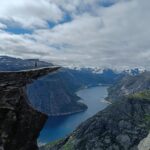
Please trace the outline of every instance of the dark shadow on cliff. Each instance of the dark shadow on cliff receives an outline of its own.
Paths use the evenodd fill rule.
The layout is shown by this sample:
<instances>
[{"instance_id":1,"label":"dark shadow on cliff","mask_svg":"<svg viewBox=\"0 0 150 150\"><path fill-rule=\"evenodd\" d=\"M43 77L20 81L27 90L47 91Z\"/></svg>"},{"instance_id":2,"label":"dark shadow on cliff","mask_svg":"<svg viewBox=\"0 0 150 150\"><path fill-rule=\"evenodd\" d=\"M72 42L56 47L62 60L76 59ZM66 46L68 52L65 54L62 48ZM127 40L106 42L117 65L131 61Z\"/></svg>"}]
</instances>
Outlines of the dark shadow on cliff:
<instances>
[{"instance_id":1,"label":"dark shadow on cliff","mask_svg":"<svg viewBox=\"0 0 150 150\"><path fill-rule=\"evenodd\" d=\"M0 72L0 149L3 150L36 150L38 149L37 144L37 138L39 134L39 133L47 119L46 115L32 108L28 102L29 102L26 94L25 86L30 83L31 83L36 79L43 76L48 74L54 72L60 68L61 67L44 67L46 68L41 68L29 70L20 71L12 72Z\"/></svg>"}]
</instances>

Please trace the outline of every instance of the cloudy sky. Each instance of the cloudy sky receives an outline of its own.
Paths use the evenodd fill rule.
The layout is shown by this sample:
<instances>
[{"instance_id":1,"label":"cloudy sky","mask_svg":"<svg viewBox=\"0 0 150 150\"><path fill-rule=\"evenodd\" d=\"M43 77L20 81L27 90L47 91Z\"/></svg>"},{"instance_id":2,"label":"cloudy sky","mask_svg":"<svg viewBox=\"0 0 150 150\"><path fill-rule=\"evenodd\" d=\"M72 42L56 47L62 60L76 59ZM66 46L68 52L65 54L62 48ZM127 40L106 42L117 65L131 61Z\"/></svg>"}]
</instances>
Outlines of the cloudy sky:
<instances>
[{"instance_id":1,"label":"cloudy sky","mask_svg":"<svg viewBox=\"0 0 150 150\"><path fill-rule=\"evenodd\" d=\"M66 66L68 65L83 66L96 66L114 68L137 67L145 67L150 70L150 0L12 0L0 0L0 55L7 55L25 58L38 58Z\"/></svg>"}]
</instances>

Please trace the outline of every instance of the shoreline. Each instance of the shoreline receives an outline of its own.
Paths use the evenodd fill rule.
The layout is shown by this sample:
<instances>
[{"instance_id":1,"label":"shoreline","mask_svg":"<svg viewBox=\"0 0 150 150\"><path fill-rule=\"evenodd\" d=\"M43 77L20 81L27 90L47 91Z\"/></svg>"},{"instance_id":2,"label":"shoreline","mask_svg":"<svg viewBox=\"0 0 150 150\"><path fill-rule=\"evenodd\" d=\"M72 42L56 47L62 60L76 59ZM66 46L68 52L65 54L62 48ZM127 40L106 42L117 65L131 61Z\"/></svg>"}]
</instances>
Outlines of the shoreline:
<instances>
[{"instance_id":1,"label":"shoreline","mask_svg":"<svg viewBox=\"0 0 150 150\"><path fill-rule=\"evenodd\" d=\"M59 117L63 116L72 115L86 111L88 108L89 107L85 104L83 99L80 99L76 101L80 103L81 103L87 106L87 108L85 108L85 109L72 112L63 113L59 114L60 113L56 114L48 114L47 113L48 117L57 117L61 116ZM91 88L102 86L107 86L105 87L110 86L110 84L99 84L95 86L90 86L79 89L76 93L77 96L80 97L77 95L78 91ZM112 103L105 99L106 98L108 97L106 97L102 100L100 102L109 104L113 104Z\"/></svg>"},{"instance_id":2,"label":"shoreline","mask_svg":"<svg viewBox=\"0 0 150 150\"><path fill-rule=\"evenodd\" d=\"M58 117L61 116L59 117L63 116L72 115L82 112L86 111L88 108L86 108L86 109L72 112L65 113L57 114L51 114L47 116L50 117Z\"/></svg>"}]
</instances>

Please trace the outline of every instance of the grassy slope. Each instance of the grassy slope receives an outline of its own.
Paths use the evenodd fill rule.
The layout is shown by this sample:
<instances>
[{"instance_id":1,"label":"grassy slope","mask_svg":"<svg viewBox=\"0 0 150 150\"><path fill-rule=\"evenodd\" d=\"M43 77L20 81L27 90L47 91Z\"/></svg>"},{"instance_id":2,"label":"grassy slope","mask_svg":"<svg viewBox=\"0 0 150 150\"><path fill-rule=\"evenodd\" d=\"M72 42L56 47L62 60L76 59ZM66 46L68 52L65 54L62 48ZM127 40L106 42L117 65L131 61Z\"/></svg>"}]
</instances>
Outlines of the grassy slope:
<instances>
[{"instance_id":1,"label":"grassy slope","mask_svg":"<svg viewBox=\"0 0 150 150\"><path fill-rule=\"evenodd\" d=\"M132 98L136 100L136 99L139 100L146 100L150 101L150 90L143 90L145 91L138 92L133 94L128 97L131 98Z\"/></svg>"}]
</instances>

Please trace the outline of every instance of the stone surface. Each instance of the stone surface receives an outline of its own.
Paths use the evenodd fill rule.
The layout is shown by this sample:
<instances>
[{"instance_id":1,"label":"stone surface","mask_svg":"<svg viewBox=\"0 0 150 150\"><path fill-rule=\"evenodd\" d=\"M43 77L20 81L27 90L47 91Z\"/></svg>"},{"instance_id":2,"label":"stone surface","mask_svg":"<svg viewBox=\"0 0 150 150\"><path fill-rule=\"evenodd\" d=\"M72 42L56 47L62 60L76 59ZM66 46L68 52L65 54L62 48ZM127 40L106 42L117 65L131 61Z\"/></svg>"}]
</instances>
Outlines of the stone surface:
<instances>
[{"instance_id":1,"label":"stone surface","mask_svg":"<svg viewBox=\"0 0 150 150\"><path fill-rule=\"evenodd\" d=\"M47 74L55 71L59 69L61 67L50 67L52 68L46 67L48 68L43 68L28 70L12 72L0 72L0 150L36 150L38 149L37 145L37 141L36 141L40 131L42 128L47 118L48 117L44 114L32 108L28 100L26 93L26 87L25 89L26 84L33 82L36 79Z\"/></svg>"},{"instance_id":2,"label":"stone surface","mask_svg":"<svg viewBox=\"0 0 150 150\"><path fill-rule=\"evenodd\" d=\"M150 134L140 142L138 146L138 150L150 150Z\"/></svg>"}]
</instances>

